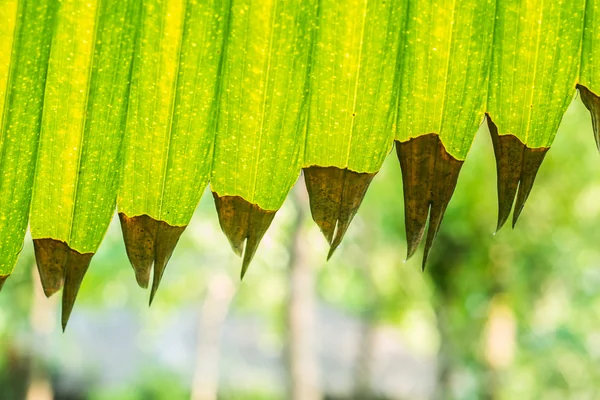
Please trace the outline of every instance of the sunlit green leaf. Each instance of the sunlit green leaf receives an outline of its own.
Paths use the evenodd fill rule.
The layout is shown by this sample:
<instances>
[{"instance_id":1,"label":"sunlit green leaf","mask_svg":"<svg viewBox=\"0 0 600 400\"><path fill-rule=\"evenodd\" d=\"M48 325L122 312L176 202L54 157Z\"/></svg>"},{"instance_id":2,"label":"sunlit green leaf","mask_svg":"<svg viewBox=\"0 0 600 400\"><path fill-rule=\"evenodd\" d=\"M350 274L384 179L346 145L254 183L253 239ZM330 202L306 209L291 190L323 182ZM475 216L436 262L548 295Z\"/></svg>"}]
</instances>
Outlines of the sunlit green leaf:
<instances>
[{"instance_id":1,"label":"sunlit green leaf","mask_svg":"<svg viewBox=\"0 0 600 400\"><path fill-rule=\"evenodd\" d=\"M396 140L401 142L434 132L439 136L447 152L457 160L464 160L484 115L487 87L487 76L490 63L492 38L494 26L495 1L489 0L459 1L443 0L409 2L407 23L405 28L403 54L400 72L401 82Z\"/></svg>"},{"instance_id":2,"label":"sunlit green leaf","mask_svg":"<svg viewBox=\"0 0 600 400\"><path fill-rule=\"evenodd\" d=\"M484 115L494 25L495 1L489 0L461 1L431 0L429 1L409 2L407 22L404 32L404 43L400 71L400 84L396 147L403 174L408 258L414 253L423 235L427 219L430 221L423 263L425 265L429 250L440 226L446 208L454 190L462 162L466 157Z\"/></svg>"},{"instance_id":3,"label":"sunlit green leaf","mask_svg":"<svg viewBox=\"0 0 600 400\"><path fill-rule=\"evenodd\" d=\"M34 174L44 98L44 90L52 33L58 2L51 0L19 0L17 13L15 18L16 2L3 0L1 4L2 14L6 17L7 25L3 23L1 42L2 53L0 82L3 108L0 141L0 276L6 276L11 273L21 248L27 225ZM10 45L12 37L12 51Z\"/></svg>"},{"instance_id":4,"label":"sunlit green leaf","mask_svg":"<svg viewBox=\"0 0 600 400\"><path fill-rule=\"evenodd\" d=\"M394 143L402 169L409 257L417 249L429 221L424 261L436 235L479 124L486 114L497 160L500 227L507 219L516 197L513 225L521 212L539 169L577 84L599 138L600 102L597 70L599 0L550 1L538 0L351 0L344 2L336 0L0 0L0 248L0 286L11 271L21 247L29 215L42 283L49 296L66 282L67 316L91 257L97 251L117 204L127 252L140 286L147 287L154 264L152 300L168 261L209 180L222 228L236 253L243 255L243 275L260 241L303 168L312 214L330 245L329 257L341 242L371 182Z\"/></svg>"},{"instance_id":5,"label":"sunlit green leaf","mask_svg":"<svg viewBox=\"0 0 600 400\"><path fill-rule=\"evenodd\" d=\"M217 74L220 64L227 2L218 0L208 2L191 0L144 1L142 27L137 44L132 80L126 138L124 170L119 195L119 211L129 216L146 214L157 220L162 220L172 225L187 225L204 189L210 170L214 129L213 121L215 92L217 88Z\"/></svg>"},{"instance_id":6,"label":"sunlit green leaf","mask_svg":"<svg viewBox=\"0 0 600 400\"><path fill-rule=\"evenodd\" d=\"M379 170L392 145L396 112L397 89L397 68L402 25L405 14L405 0L379 1L355 0L347 2L328 0L320 2L310 85L310 103L304 165L305 180L310 197L312 215L330 245L329 258L340 243L361 202L374 174Z\"/></svg>"},{"instance_id":7,"label":"sunlit green leaf","mask_svg":"<svg viewBox=\"0 0 600 400\"><path fill-rule=\"evenodd\" d=\"M118 208L121 215L128 218L148 216L155 222L149 225L141 221L122 224L129 256L138 274L138 280L142 286L147 285L147 272L154 259L155 269L153 290L154 294L167 261L184 227L189 221L207 183L210 172L214 135L215 96L219 86L218 77L221 65L224 30L228 19L228 0L201 1L191 0L151 0L143 2L141 28L135 50L124 151L124 164L118 199ZM164 241L157 238L159 226L172 227L174 238ZM146 233L135 236L135 229ZM148 241L140 242L141 237L151 238Z\"/></svg>"},{"instance_id":8,"label":"sunlit green leaf","mask_svg":"<svg viewBox=\"0 0 600 400\"><path fill-rule=\"evenodd\" d=\"M597 66L600 55L600 29L597 28L600 24L600 1L596 0L586 0L585 19L581 57L581 64L578 88L581 94L581 99L590 112L592 117L593 128L597 146L600 150L600 70Z\"/></svg>"},{"instance_id":9,"label":"sunlit green leaf","mask_svg":"<svg viewBox=\"0 0 600 400\"><path fill-rule=\"evenodd\" d=\"M600 94L600 66L597 65L600 58L600 1L596 0L586 0L585 17L581 58L581 67L579 79L579 84L583 85L589 90L597 95Z\"/></svg>"},{"instance_id":10,"label":"sunlit green leaf","mask_svg":"<svg viewBox=\"0 0 600 400\"><path fill-rule=\"evenodd\" d=\"M120 150L127 108L128 92L138 8L135 0L123 1L114 0L100 1L64 0L60 4L53 32L44 97L44 106L31 208L30 228L36 249L36 258L46 295L51 296L65 283L63 298L63 327L67 321L85 272L105 233L114 212L119 171L121 166Z\"/></svg>"},{"instance_id":11,"label":"sunlit green leaf","mask_svg":"<svg viewBox=\"0 0 600 400\"><path fill-rule=\"evenodd\" d=\"M397 59L401 28L405 11L404 0L380 1L354 0L348 2L326 0L320 4L310 87L311 91L309 121L304 162L304 166L314 166L346 168L356 172L377 172L392 146L394 118L396 114L395 105L397 93L396 80Z\"/></svg>"},{"instance_id":12,"label":"sunlit green leaf","mask_svg":"<svg viewBox=\"0 0 600 400\"><path fill-rule=\"evenodd\" d=\"M114 212L120 160L119 153L127 108L127 98L137 12L136 1L109 0L105 1L66 0L61 2L52 43L45 94L45 100L31 213L31 229L33 238L54 238L67 243L69 247L81 253L92 253L97 250Z\"/></svg>"},{"instance_id":13,"label":"sunlit green leaf","mask_svg":"<svg viewBox=\"0 0 600 400\"><path fill-rule=\"evenodd\" d=\"M227 37L226 54L222 78L217 137L211 182L211 189L220 196L239 196L265 210L278 210L299 174L303 148L308 85L309 59L316 6L316 1L252 0L241 0L232 4L230 25Z\"/></svg>"},{"instance_id":14,"label":"sunlit green leaf","mask_svg":"<svg viewBox=\"0 0 600 400\"><path fill-rule=\"evenodd\" d=\"M579 54L582 38L585 0L559 1L529 0L506 0L498 3L494 41L493 59L490 78L490 90L487 110L492 120L498 128L499 135L512 134L529 148L550 147L563 115L575 92L579 68Z\"/></svg>"},{"instance_id":15,"label":"sunlit green leaf","mask_svg":"<svg viewBox=\"0 0 600 400\"><path fill-rule=\"evenodd\" d=\"M2 121L5 109L4 106L7 91L13 42L18 5L16 0L6 0L1 3L0 12L0 20L6 22L0 26L0 55L6 55L0 58L0 121ZM12 270L13 266L8 266L0 260L0 289L1 289L7 277L8 273ZM4 246L0 244L0 251ZM4 258L4 255L0 253L0 257ZM0 227L4 225L0 223ZM1 238L0 243L3 243Z\"/></svg>"},{"instance_id":16,"label":"sunlit green leaf","mask_svg":"<svg viewBox=\"0 0 600 400\"><path fill-rule=\"evenodd\" d=\"M533 185L535 176L547 150L552 143L564 113L574 94L579 72L585 0L562 1L522 0L498 2L488 104L488 121L494 142L498 174L499 210L498 229L506 221L514 200L517 196L513 218L515 224Z\"/></svg>"},{"instance_id":17,"label":"sunlit green leaf","mask_svg":"<svg viewBox=\"0 0 600 400\"><path fill-rule=\"evenodd\" d=\"M243 0L232 3L220 93L216 143L210 187L215 194L221 224L234 249L240 249L247 238L242 275L246 269L276 210L280 208L300 172L304 142L310 54L316 11L316 1L256 0ZM232 197L239 197L249 204L242 204Z\"/></svg>"}]
</instances>

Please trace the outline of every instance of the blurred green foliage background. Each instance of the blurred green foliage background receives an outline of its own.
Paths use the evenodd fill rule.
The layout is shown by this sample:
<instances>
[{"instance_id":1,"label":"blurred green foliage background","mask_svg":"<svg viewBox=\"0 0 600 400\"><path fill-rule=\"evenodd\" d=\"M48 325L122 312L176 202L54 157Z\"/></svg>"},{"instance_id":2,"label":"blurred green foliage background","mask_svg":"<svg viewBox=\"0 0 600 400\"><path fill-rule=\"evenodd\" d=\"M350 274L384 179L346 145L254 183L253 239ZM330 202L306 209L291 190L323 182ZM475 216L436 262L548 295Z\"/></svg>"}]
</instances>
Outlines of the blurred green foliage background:
<instances>
[{"instance_id":1,"label":"blurred green foliage background","mask_svg":"<svg viewBox=\"0 0 600 400\"><path fill-rule=\"evenodd\" d=\"M565 116L555 142L540 171L532 194L515 230L506 227L494 235L497 214L495 164L487 127L482 126L465 164L425 273L420 271L420 254L406 263L401 176L397 160L392 153L374 181L340 249L326 264L327 244L310 218L301 179L277 216L243 282L239 282L240 259L235 257L219 227L211 195L205 195L171 260L152 308L147 307L148 293L138 288L126 256L116 218L94 259L81 290L66 334L59 331L57 298L45 299L36 276L30 239L26 240L17 268L0 295L0 400L91 399L95 400L188 399L295 399L593 399L600 391L600 180L600 159L595 148L589 114L576 98Z\"/></svg>"}]
</instances>

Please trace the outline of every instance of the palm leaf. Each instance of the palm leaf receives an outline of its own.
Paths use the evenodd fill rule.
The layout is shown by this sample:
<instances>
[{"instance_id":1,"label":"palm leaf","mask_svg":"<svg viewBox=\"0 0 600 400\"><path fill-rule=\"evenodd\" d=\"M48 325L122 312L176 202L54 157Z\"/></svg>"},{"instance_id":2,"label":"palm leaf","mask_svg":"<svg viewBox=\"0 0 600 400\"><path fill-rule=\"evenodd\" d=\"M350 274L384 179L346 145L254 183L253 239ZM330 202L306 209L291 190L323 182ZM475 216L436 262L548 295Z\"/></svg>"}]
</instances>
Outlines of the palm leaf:
<instances>
[{"instance_id":1,"label":"palm leaf","mask_svg":"<svg viewBox=\"0 0 600 400\"><path fill-rule=\"evenodd\" d=\"M340 243L360 205L372 178L380 168L392 145L396 112L397 86L396 73L402 25L406 7L403 0L395 0L386 2L359 0L344 2L329 0L321 2L317 19L318 29L315 37L314 54L310 86L310 109L304 161L304 172L306 184L309 193L312 216L330 245L329 258Z\"/></svg>"},{"instance_id":2,"label":"palm leaf","mask_svg":"<svg viewBox=\"0 0 600 400\"><path fill-rule=\"evenodd\" d=\"M553 141L564 113L573 97L579 71L579 55L582 39L585 1L558 2L538 0L532 1L499 1L497 12L488 104L488 123L492 136L497 161L499 206L498 229L502 226L509 216L516 195L517 196L513 218L514 227L532 187L537 172L546 153Z\"/></svg>"},{"instance_id":3,"label":"palm leaf","mask_svg":"<svg viewBox=\"0 0 600 400\"><path fill-rule=\"evenodd\" d=\"M409 258L415 252L429 219L424 265L478 126L486 114L498 164L499 229L508 218L515 198L514 225L531 190L538 169L578 84L584 104L590 109L598 143L600 120L599 77L597 73L599 0L556 2L537 0L425 0L421 1L331 0L91 0L0 0L0 153L0 287L12 271L30 218L38 266L47 296L63 287L63 321L65 325L84 275L103 238L117 202L127 252L140 286L147 287L153 265L152 302L168 261L209 180L222 228L236 253L243 255L242 276L246 271L260 241L302 169L310 198L312 215L330 245L329 257L341 242L371 182L395 142L402 170Z\"/></svg>"},{"instance_id":4,"label":"palm leaf","mask_svg":"<svg viewBox=\"0 0 600 400\"><path fill-rule=\"evenodd\" d=\"M32 200L30 224L43 288L48 297L64 286L63 301L63 329L67 322L81 282L93 255L100 245L114 212L121 161L120 151L127 108L127 97L138 10L136 1L105 0L101 1L64 0L60 4L53 32L44 97L44 106Z\"/></svg>"},{"instance_id":5,"label":"palm leaf","mask_svg":"<svg viewBox=\"0 0 600 400\"><path fill-rule=\"evenodd\" d=\"M429 225L423 261L424 267L431 246L440 226L446 208L454 191L461 165L466 157L484 113L494 24L495 2L490 0L462 1L432 0L423 2L410 2L404 37L404 54L400 70L401 82L396 139L396 148L403 175L406 232L408 245L408 257L412 256L421 240L428 217Z\"/></svg>"},{"instance_id":6,"label":"palm leaf","mask_svg":"<svg viewBox=\"0 0 600 400\"><path fill-rule=\"evenodd\" d=\"M3 0L1 8L8 22L2 29L2 82L2 118L0 142L0 208L0 287L11 273L22 247L28 220L44 98L44 92L52 32L59 2L51 0L22 0L18 2Z\"/></svg>"},{"instance_id":7,"label":"palm leaf","mask_svg":"<svg viewBox=\"0 0 600 400\"><path fill-rule=\"evenodd\" d=\"M189 221L207 183L211 168L214 137L214 117L221 65L224 34L228 18L228 1L218 0L210 1L155 0L143 2L141 29L136 45L136 53L133 68L124 153L124 163L119 193L118 206L128 255L136 273L137 282L144 288L148 285L150 269L154 263L154 273L151 297L152 301L169 258L179 238Z\"/></svg>"},{"instance_id":8,"label":"palm leaf","mask_svg":"<svg viewBox=\"0 0 600 400\"><path fill-rule=\"evenodd\" d=\"M219 103L219 112L211 184L221 225L234 250L241 255L245 244L242 273L244 275L261 239L298 176L301 164L304 141L309 65L316 1L256 0L240 0L232 4Z\"/></svg>"}]
</instances>

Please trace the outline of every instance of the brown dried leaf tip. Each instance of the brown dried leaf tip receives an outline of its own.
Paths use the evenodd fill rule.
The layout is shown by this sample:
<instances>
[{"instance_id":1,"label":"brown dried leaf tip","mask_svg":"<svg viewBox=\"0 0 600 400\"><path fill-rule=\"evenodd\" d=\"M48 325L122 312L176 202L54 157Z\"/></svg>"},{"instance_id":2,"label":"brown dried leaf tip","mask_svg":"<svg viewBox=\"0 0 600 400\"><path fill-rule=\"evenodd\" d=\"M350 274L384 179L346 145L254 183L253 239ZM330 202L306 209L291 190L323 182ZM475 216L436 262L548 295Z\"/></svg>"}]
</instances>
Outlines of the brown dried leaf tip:
<instances>
[{"instance_id":1,"label":"brown dried leaf tip","mask_svg":"<svg viewBox=\"0 0 600 400\"><path fill-rule=\"evenodd\" d=\"M426 223L429 215L429 224L422 265L424 269L433 242L439 230L445 211L454 191L463 162L456 159L449 154L437 134L431 133L403 142L396 141L396 151L401 167L403 180L405 211L405 225L407 241L407 259L413 255L422 239Z\"/></svg>"},{"instance_id":2,"label":"brown dried leaf tip","mask_svg":"<svg viewBox=\"0 0 600 400\"><path fill-rule=\"evenodd\" d=\"M81 253L72 249L64 242L55 239L45 238L43 239L33 239L36 260L44 292L47 297L50 297L64 286L62 301L62 314L61 319L63 331L64 331L69 319L80 287L85 274L86 273L94 253Z\"/></svg>"},{"instance_id":3,"label":"brown dried leaf tip","mask_svg":"<svg viewBox=\"0 0 600 400\"><path fill-rule=\"evenodd\" d=\"M512 225L514 227L521 213L533 186L537 172L549 148L528 148L515 135L499 135L497 127L487 113L486 118L492 139L496 159L497 171L498 203L499 208L497 230L501 228L508 219L516 196Z\"/></svg>"},{"instance_id":4,"label":"brown dried leaf tip","mask_svg":"<svg viewBox=\"0 0 600 400\"><path fill-rule=\"evenodd\" d=\"M584 86L580 85L577 85L577 89L578 89L583 103L590 112L592 120L593 130L598 150L600 151L600 97L599 97Z\"/></svg>"},{"instance_id":5,"label":"brown dried leaf tip","mask_svg":"<svg viewBox=\"0 0 600 400\"><path fill-rule=\"evenodd\" d=\"M254 255L262 238L271 224L276 212L262 209L258 205L250 203L239 196L220 196L213 191L214 199L221 228L224 233L227 237L234 252L239 256L243 256L241 278L243 278Z\"/></svg>"},{"instance_id":6,"label":"brown dried leaf tip","mask_svg":"<svg viewBox=\"0 0 600 400\"><path fill-rule=\"evenodd\" d=\"M152 265L154 266L153 282L149 301L151 305L158 288L168 262L181 235L186 227L182 226L172 226L163 221L157 220L147 215L128 217L123 213L119 213L126 251L135 273L138 285L143 288L148 287Z\"/></svg>"},{"instance_id":7,"label":"brown dried leaf tip","mask_svg":"<svg viewBox=\"0 0 600 400\"><path fill-rule=\"evenodd\" d=\"M4 276L0 276L0 291L2 290L3 286L7 279L9 275L2 275Z\"/></svg>"},{"instance_id":8,"label":"brown dried leaf tip","mask_svg":"<svg viewBox=\"0 0 600 400\"><path fill-rule=\"evenodd\" d=\"M306 187L308 192L312 217L330 245L330 250L327 257L328 260L340 244L351 222L359 208L366 192L375 174L371 173L360 173L335 167L326 167L312 166L303 169Z\"/></svg>"}]
</instances>

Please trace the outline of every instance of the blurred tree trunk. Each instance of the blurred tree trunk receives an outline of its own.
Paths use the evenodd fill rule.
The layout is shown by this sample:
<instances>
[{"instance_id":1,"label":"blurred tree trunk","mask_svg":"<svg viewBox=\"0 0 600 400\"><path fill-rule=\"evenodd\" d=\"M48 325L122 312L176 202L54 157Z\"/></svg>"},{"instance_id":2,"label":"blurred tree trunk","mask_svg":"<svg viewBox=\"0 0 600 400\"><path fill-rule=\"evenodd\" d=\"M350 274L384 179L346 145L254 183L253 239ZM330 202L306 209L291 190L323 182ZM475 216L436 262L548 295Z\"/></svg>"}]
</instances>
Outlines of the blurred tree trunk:
<instances>
[{"instance_id":1,"label":"blurred tree trunk","mask_svg":"<svg viewBox=\"0 0 600 400\"><path fill-rule=\"evenodd\" d=\"M30 310L30 323L34 341L36 348L38 345L40 351L51 344L49 337L56 328L56 322L57 296L47 299L43 290L35 262L32 269L33 297ZM26 398L28 400L52 400L54 397L52 385L49 376L47 368L45 364L38 354L34 353L30 357L30 378Z\"/></svg>"},{"instance_id":2,"label":"blurred tree trunk","mask_svg":"<svg viewBox=\"0 0 600 400\"><path fill-rule=\"evenodd\" d=\"M2 343L2 358L0 366L0 395L2 400L19 400L24 399L27 392L30 373L30 360L14 342L12 338L8 337L1 337Z\"/></svg>"},{"instance_id":3,"label":"blurred tree trunk","mask_svg":"<svg viewBox=\"0 0 600 400\"><path fill-rule=\"evenodd\" d=\"M477 275L471 271L463 255L469 250L462 243L458 242L451 236L441 232L437 239L437 254L430 258L428 270L435 288L435 310L438 330L440 337L440 347L438 353L437 386L434 399L453 399L462 388L456 386L455 376L462 366L469 364L478 382L477 398L484 400L494 400L499 398L501 369L513 359L508 352L514 344L514 320L507 307L499 302L496 308L492 300L501 291L502 285L501 273L497 266L493 267L488 264L481 265ZM476 288L482 298L481 302L487 304L489 314L487 318L479 318L468 314L469 321L466 327L463 322L452 320L456 313L456 307L463 307L470 287ZM471 284L463 286L468 275Z\"/></svg>"},{"instance_id":4,"label":"blurred tree trunk","mask_svg":"<svg viewBox=\"0 0 600 400\"><path fill-rule=\"evenodd\" d=\"M354 371L354 386L352 398L356 400L368 400L374 398L371 379L372 376L375 346L375 333L377 325L377 312L380 306L380 303L368 261L368 257L364 257L365 253L360 251L354 257L358 262L362 277L362 281L367 288L365 291L369 295L361 315L361 327L359 341L358 354L355 362ZM369 238L366 234L362 241L367 249L369 247Z\"/></svg>"},{"instance_id":5,"label":"blurred tree trunk","mask_svg":"<svg viewBox=\"0 0 600 400\"><path fill-rule=\"evenodd\" d=\"M354 381L355 385L352 398L356 400L368 400L374 397L372 392L371 381L374 348L375 342L375 324L373 319L369 314L362 318L360 335L359 350L355 365L354 373L355 373Z\"/></svg>"},{"instance_id":6,"label":"blurred tree trunk","mask_svg":"<svg viewBox=\"0 0 600 400\"><path fill-rule=\"evenodd\" d=\"M289 400L319 400L323 397L320 386L318 354L315 337L316 319L315 311L316 307L315 271L307 257L306 251L311 247L307 239L307 231L303 228L305 219L307 215L307 198L303 180L300 180L292 192L292 197L296 212L296 218L292 227L288 269L290 289L287 307L287 351Z\"/></svg>"},{"instance_id":7,"label":"blurred tree trunk","mask_svg":"<svg viewBox=\"0 0 600 400\"><path fill-rule=\"evenodd\" d=\"M456 279L462 273L464 261L462 256L465 250L459 243L455 243L452 237L440 232L436 240L437 252L431 256L427 267L435 289L435 307L436 322L440 338L440 346L438 351L437 382L434 399L441 400L454 398L453 379L456 367L460 365L472 349L473 343L455 343L456 327L452 320L451 310L456 300L461 298L461 292ZM466 337L461 339L467 340Z\"/></svg>"},{"instance_id":8,"label":"blurred tree trunk","mask_svg":"<svg viewBox=\"0 0 600 400\"><path fill-rule=\"evenodd\" d=\"M452 346L452 339L449 330L450 324L447 315L447 311L442 304L436 308L436 317L438 330L440 337L440 347L438 351L437 380L437 385L434 398L437 400L443 400L452 398L452 384L453 364L457 361L457 357L454 353Z\"/></svg>"},{"instance_id":9,"label":"blurred tree trunk","mask_svg":"<svg viewBox=\"0 0 600 400\"><path fill-rule=\"evenodd\" d=\"M207 295L200 313L196 353L196 364L193 378L191 400L216 400L218 396L220 345L223 326L233 297L235 293L235 286L229 276L222 272L217 272L212 277L208 285Z\"/></svg>"},{"instance_id":10,"label":"blurred tree trunk","mask_svg":"<svg viewBox=\"0 0 600 400\"><path fill-rule=\"evenodd\" d=\"M485 331L485 357L489 370L486 387L488 392L484 394L486 400L495 400L501 398L502 379L504 372L510 367L513 362L516 346L517 336L517 324L515 315L506 298L506 294L498 293L492 299L488 312L488 316Z\"/></svg>"}]
</instances>

